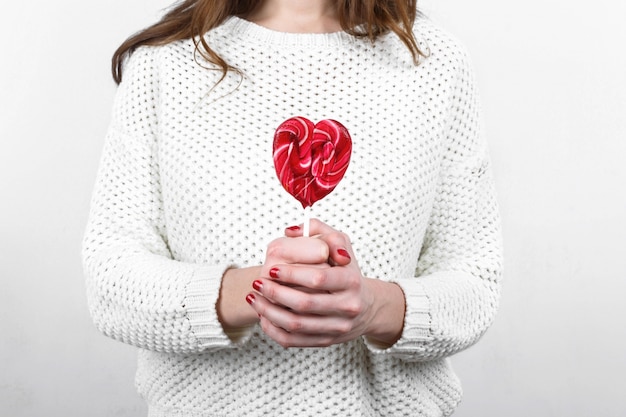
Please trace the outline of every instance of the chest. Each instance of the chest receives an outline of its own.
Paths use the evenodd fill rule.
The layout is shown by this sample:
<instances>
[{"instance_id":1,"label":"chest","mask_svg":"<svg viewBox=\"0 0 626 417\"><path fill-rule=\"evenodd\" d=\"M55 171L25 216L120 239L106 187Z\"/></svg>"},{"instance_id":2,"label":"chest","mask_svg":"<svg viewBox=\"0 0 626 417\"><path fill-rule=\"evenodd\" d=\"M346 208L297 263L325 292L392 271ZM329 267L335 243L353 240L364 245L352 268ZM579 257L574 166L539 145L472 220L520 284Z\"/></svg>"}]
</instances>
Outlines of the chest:
<instances>
[{"instance_id":1,"label":"chest","mask_svg":"<svg viewBox=\"0 0 626 417\"><path fill-rule=\"evenodd\" d=\"M180 247L181 257L196 257L185 253L189 234L216 243L224 233L225 227L256 235L249 251L261 258L265 243L281 234L282 227L301 222L301 205L283 190L275 174L272 156L273 132L283 120L295 116L304 116L315 122L327 118L338 120L349 130L353 143L351 162L343 180L332 193L313 207L313 214L341 230L351 233L367 253L379 245L395 245L387 232L373 238L372 233L395 230L406 233L414 251L419 249L419 242L414 241L425 229L438 172L439 158L445 119L445 100L420 78L408 74L414 69L394 68L384 71L378 65L366 65L335 56L315 57L306 65L288 54L247 66L244 76L231 72L219 85L214 82L219 74L194 67L190 77L163 85L160 100L159 159L165 213L170 223L185 226L176 231L170 230L173 249ZM176 196L184 192L186 204L180 205ZM215 249L222 250L229 242L220 242Z\"/></svg>"}]
</instances>

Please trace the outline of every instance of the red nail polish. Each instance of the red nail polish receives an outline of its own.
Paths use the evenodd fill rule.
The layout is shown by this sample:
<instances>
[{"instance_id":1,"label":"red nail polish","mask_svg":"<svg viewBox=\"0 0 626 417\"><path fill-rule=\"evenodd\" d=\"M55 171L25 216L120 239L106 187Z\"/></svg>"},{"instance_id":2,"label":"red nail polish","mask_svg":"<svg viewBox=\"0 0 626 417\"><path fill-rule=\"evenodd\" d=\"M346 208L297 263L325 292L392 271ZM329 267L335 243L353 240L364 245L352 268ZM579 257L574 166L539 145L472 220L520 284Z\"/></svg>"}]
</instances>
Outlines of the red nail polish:
<instances>
[{"instance_id":1,"label":"red nail polish","mask_svg":"<svg viewBox=\"0 0 626 417\"><path fill-rule=\"evenodd\" d=\"M248 294L246 297L246 301L251 305L255 302L256 298L255 298L254 294Z\"/></svg>"},{"instance_id":2,"label":"red nail polish","mask_svg":"<svg viewBox=\"0 0 626 417\"><path fill-rule=\"evenodd\" d=\"M263 284L260 280L256 280L252 283L252 287L257 291L261 292L263 285Z\"/></svg>"},{"instance_id":3,"label":"red nail polish","mask_svg":"<svg viewBox=\"0 0 626 417\"><path fill-rule=\"evenodd\" d=\"M279 269L275 267L276 268L272 268L269 272L271 278L278 279L279 277L278 278Z\"/></svg>"},{"instance_id":4,"label":"red nail polish","mask_svg":"<svg viewBox=\"0 0 626 417\"><path fill-rule=\"evenodd\" d=\"M337 250L337 252L338 254L349 259L351 259L351 257L347 251L346 249L341 248Z\"/></svg>"},{"instance_id":5,"label":"red nail polish","mask_svg":"<svg viewBox=\"0 0 626 417\"><path fill-rule=\"evenodd\" d=\"M292 231L296 231L300 230L300 226L294 225L296 226L291 226L287 228L288 230Z\"/></svg>"}]
</instances>

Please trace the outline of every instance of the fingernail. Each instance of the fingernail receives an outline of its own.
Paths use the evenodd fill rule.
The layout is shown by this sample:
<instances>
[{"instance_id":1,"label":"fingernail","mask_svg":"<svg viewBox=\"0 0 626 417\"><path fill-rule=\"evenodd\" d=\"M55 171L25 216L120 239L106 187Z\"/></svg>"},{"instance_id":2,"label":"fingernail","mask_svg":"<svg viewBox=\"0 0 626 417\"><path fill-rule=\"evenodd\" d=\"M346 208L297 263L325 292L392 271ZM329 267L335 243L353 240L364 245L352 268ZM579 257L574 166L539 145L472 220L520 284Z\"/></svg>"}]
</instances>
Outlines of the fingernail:
<instances>
[{"instance_id":1,"label":"fingernail","mask_svg":"<svg viewBox=\"0 0 626 417\"><path fill-rule=\"evenodd\" d=\"M246 301L251 305L255 302L256 298L255 298L254 294L248 294L246 297Z\"/></svg>"},{"instance_id":2,"label":"fingernail","mask_svg":"<svg viewBox=\"0 0 626 417\"><path fill-rule=\"evenodd\" d=\"M271 278L278 279L279 277L278 278L279 269L275 267L276 268L272 268L269 272Z\"/></svg>"},{"instance_id":3,"label":"fingernail","mask_svg":"<svg viewBox=\"0 0 626 417\"><path fill-rule=\"evenodd\" d=\"M291 226L286 229L292 231L296 231L300 230L300 226L294 225L296 226Z\"/></svg>"},{"instance_id":4,"label":"fingernail","mask_svg":"<svg viewBox=\"0 0 626 417\"><path fill-rule=\"evenodd\" d=\"M260 280L256 280L252 283L252 287L257 291L261 292L263 285L263 284Z\"/></svg>"},{"instance_id":5,"label":"fingernail","mask_svg":"<svg viewBox=\"0 0 626 417\"><path fill-rule=\"evenodd\" d=\"M337 250L337 252L338 254L349 259L351 259L351 256L349 254L346 249L341 248Z\"/></svg>"}]
</instances>

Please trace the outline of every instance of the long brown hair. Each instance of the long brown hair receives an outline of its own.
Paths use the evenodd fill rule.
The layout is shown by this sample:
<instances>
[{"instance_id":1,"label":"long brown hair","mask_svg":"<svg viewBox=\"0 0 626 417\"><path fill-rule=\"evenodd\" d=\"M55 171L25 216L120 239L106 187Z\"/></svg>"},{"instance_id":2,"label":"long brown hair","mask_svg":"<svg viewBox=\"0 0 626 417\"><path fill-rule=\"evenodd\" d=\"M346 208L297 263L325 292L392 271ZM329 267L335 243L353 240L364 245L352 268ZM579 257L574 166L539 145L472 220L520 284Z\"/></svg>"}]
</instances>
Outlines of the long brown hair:
<instances>
[{"instance_id":1,"label":"long brown hair","mask_svg":"<svg viewBox=\"0 0 626 417\"><path fill-rule=\"evenodd\" d=\"M196 50L204 59L220 68L224 77L229 70L237 71L210 48L203 35L208 31L218 26L231 16L247 16L260 4L262 0L180 0L156 23L136 33L123 42L115 52L112 59L112 74L116 83L121 83L124 61L139 47L145 45L163 45L177 40L192 39L195 45ZM412 26L417 14L417 0L336 0L337 4L340 24L343 30L354 36L369 38L372 42L379 36L390 31L395 33L407 47L413 57L413 61L417 63L420 55L424 55L420 50L412 31Z\"/></svg>"}]
</instances>

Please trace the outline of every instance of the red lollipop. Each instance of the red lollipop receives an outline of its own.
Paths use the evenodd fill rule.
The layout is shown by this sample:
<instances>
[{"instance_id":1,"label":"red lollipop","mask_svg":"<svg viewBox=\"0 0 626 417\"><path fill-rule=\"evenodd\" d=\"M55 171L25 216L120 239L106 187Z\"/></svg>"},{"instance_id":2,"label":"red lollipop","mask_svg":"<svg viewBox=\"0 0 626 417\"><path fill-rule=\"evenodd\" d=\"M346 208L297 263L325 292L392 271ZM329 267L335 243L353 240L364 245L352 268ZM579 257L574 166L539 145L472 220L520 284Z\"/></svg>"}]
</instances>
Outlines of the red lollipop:
<instances>
[{"instance_id":1,"label":"red lollipop","mask_svg":"<svg viewBox=\"0 0 626 417\"><path fill-rule=\"evenodd\" d=\"M350 160L352 144L350 136L346 128L339 122L332 120L322 120L316 124L303 117L294 117L285 121L276 129L273 145L273 156L276 173L283 187L300 202L305 210L334 190L346 172ZM305 236L308 229L308 221L305 221Z\"/></svg>"}]
</instances>

